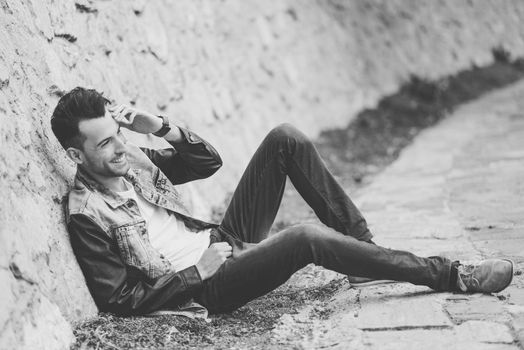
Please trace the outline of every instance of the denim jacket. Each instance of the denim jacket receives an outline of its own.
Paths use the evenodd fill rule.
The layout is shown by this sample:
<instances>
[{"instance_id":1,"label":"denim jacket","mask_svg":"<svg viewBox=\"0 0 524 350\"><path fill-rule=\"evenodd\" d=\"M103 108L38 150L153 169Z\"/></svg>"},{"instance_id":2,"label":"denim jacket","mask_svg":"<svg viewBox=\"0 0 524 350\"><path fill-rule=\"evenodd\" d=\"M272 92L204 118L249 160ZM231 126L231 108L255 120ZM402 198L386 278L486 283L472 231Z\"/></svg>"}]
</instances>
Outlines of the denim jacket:
<instances>
[{"instance_id":1,"label":"denim jacket","mask_svg":"<svg viewBox=\"0 0 524 350\"><path fill-rule=\"evenodd\" d=\"M174 308L189 301L201 287L202 281L195 265L181 271L173 271L170 262L151 246L145 223L134 200L124 198L97 182L79 167L74 182L74 186L70 192L66 211L67 223L73 249L82 270L91 293L100 310L114 312L118 314L143 314L166 308ZM182 142L172 143L173 148L154 150L138 147L129 143L126 146L126 155L131 167L124 178L131 183L136 191L151 203L163 207L183 221L190 230L196 231L218 226L193 217L174 185L210 176L222 166L221 158L211 145L189 130L181 128L183 136Z\"/></svg>"}]
</instances>

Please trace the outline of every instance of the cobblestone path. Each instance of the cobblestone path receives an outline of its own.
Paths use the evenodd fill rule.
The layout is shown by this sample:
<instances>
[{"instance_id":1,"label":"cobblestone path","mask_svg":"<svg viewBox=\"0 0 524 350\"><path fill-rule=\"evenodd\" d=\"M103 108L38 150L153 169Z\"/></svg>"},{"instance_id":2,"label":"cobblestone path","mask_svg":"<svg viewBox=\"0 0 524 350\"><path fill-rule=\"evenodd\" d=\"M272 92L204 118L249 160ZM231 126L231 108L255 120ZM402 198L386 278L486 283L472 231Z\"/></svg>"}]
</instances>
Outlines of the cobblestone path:
<instances>
[{"instance_id":1,"label":"cobblestone path","mask_svg":"<svg viewBox=\"0 0 524 350\"><path fill-rule=\"evenodd\" d=\"M378 244L393 248L409 250L421 255L442 255L465 261L501 256L513 259L516 268L513 284L503 292L496 295L472 295L432 292L429 288L402 283L357 288L345 287L328 303L309 306L297 314L283 316L272 334L272 343L282 347L315 348L368 349L524 349L524 216L524 82L499 90L463 106L438 125L421 133L412 144L404 150L398 160L376 178L355 197L366 217Z\"/></svg>"}]
</instances>

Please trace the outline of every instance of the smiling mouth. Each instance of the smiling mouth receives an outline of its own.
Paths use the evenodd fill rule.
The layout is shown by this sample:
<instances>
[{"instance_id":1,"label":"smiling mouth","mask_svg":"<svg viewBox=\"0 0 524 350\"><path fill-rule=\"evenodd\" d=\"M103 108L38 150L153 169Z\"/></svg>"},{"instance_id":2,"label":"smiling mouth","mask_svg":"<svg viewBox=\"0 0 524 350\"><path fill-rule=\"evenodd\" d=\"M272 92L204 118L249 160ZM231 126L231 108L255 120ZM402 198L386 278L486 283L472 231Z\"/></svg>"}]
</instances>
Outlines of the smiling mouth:
<instances>
[{"instance_id":1,"label":"smiling mouth","mask_svg":"<svg viewBox=\"0 0 524 350\"><path fill-rule=\"evenodd\" d=\"M127 155L123 154L118 157L112 160L111 163L115 163L118 164L122 163L126 160L126 156Z\"/></svg>"}]
</instances>

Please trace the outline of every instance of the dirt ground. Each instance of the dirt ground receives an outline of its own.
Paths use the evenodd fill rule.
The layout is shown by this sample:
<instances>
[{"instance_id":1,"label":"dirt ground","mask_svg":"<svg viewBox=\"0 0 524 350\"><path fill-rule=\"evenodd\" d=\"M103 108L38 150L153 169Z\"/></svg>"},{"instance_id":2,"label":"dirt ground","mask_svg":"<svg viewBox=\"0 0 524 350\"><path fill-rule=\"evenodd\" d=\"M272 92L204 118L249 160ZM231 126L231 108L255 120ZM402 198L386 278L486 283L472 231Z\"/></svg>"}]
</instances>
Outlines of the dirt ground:
<instances>
[{"instance_id":1,"label":"dirt ground","mask_svg":"<svg viewBox=\"0 0 524 350\"><path fill-rule=\"evenodd\" d=\"M489 91L509 84L524 77L524 60L512 60L504 50L494 50L495 64L482 68L476 67L453 76L434 81L428 81L414 77L395 94L384 98L376 108L362 111L346 129L324 131L316 142L318 149L333 173L349 191L362 187L397 157L399 153L422 130L433 125L450 113L454 108ZM125 349L129 348L152 349L175 349L212 348L217 349L278 347L271 338L271 331L282 314L295 314L306 305L328 303L332 296L343 286L347 286L347 281L340 275L321 287L318 283L310 285L303 282L323 278L320 271L309 266L295 275L290 281L276 290L252 302L229 314L211 315L210 322L170 316L121 318L105 313L75 326L76 341L71 349ZM312 214L289 185L286 192L281 211L274 226L273 231L297 222L312 219ZM311 309L320 317L329 317L323 307ZM215 216L219 219L223 208L217 208Z\"/></svg>"}]
</instances>

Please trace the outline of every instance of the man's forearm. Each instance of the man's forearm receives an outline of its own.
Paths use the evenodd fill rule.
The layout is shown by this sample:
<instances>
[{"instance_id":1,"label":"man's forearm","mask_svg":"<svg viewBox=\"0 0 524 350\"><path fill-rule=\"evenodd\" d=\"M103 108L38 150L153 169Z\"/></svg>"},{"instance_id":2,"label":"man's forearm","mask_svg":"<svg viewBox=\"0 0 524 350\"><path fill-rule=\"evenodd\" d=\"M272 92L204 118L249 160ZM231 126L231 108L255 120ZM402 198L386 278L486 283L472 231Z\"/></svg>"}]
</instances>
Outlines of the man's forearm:
<instances>
[{"instance_id":1,"label":"man's forearm","mask_svg":"<svg viewBox=\"0 0 524 350\"><path fill-rule=\"evenodd\" d=\"M181 184L193 180L205 178L216 172L222 165L222 160L213 146L193 132L181 127L176 127L182 135L180 142L168 141L174 148L156 150L145 148L140 148L150 159L168 178L174 184Z\"/></svg>"},{"instance_id":2,"label":"man's forearm","mask_svg":"<svg viewBox=\"0 0 524 350\"><path fill-rule=\"evenodd\" d=\"M170 129L168 133L163 136L162 137L167 141L173 143L179 143L183 141L184 141L183 135L181 130L178 126L171 122L171 120L167 117L166 117L168 120ZM160 117L158 117L156 123L158 124L158 128L157 131L161 130L163 126L163 119Z\"/></svg>"},{"instance_id":3,"label":"man's forearm","mask_svg":"<svg viewBox=\"0 0 524 350\"><path fill-rule=\"evenodd\" d=\"M183 136L179 127L177 126L167 117L161 117L149 112L125 105L120 105L116 106L111 106L107 108L108 111L117 122L122 126L132 131L143 134L152 134L161 132L161 137L165 138L168 142L177 143L183 141ZM170 129L167 133L162 132L166 128L164 125L164 118Z\"/></svg>"},{"instance_id":4,"label":"man's forearm","mask_svg":"<svg viewBox=\"0 0 524 350\"><path fill-rule=\"evenodd\" d=\"M169 142L176 143L182 142L183 140L183 136L181 131L179 127L175 125L172 125L171 129L164 137L165 140Z\"/></svg>"}]
</instances>

